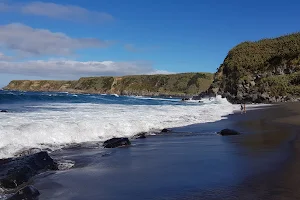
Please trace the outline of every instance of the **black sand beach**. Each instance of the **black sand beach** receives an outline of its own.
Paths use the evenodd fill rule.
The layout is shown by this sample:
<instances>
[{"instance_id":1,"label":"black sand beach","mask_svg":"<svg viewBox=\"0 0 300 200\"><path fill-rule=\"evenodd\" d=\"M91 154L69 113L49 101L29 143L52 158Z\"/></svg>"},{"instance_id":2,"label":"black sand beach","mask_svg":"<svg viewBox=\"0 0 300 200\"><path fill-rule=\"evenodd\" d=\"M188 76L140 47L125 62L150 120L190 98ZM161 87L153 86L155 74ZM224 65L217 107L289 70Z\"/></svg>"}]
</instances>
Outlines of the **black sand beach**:
<instances>
[{"instance_id":1,"label":"black sand beach","mask_svg":"<svg viewBox=\"0 0 300 200\"><path fill-rule=\"evenodd\" d=\"M55 158L62 158L75 161L75 168L65 171L46 173L35 177L32 183L41 193L39 199L164 199L270 199L300 199L298 185L300 178L298 171L300 164L299 154L300 150L298 135L299 131L300 103L293 103L272 106L257 110L249 111L245 114L238 113L228 116L228 119L213 123L201 124L173 129L175 133L149 137L143 140L134 140L131 147L112 149L75 148L62 150L51 155ZM241 135L233 136L220 136L214 133L224 128L232 128L241 132Z\"/></svg>"}]
</instances>

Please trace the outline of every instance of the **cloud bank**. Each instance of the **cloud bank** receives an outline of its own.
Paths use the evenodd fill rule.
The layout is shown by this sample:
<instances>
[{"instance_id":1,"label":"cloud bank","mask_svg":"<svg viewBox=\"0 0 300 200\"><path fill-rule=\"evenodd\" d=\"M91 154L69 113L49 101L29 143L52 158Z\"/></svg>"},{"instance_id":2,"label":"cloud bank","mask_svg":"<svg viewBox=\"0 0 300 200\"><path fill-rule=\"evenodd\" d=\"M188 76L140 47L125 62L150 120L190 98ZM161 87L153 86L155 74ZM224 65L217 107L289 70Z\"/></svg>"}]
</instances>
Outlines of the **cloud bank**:
<instances>
[{"instance_id":1,"label":"cloud bank","mask_svg":"<svg viewBox=\"0 0 300 200\"><path fill-rule=\"evenodd\" d=\"M78 61L66 60L33 60L35 61L14 62L0 61L0 69L1 73L18 74L34 76L51 77L56 77L63 78L67 77L72 78L77 78L83 76L99 76L110 75L117 76L139 74L167 74L170 72L164 71L156 70L152 67L151 63L141 61L139 62L130 62L96 61L82 62Z\"/></svg>"},{"instance_id":2,"label":"cloud bank","mask_svg":"<svg viewBox=\"0 0 300 200\"><path fill-rule=\"evenodd\" d=\"M62 33L55 33L48 30L42 29L35 29L25 25L17 23L0 26L0 46L26 55L58 55L60 56L73 54L75 50L80 49L96 47L105 47L109 45L109 42L104 41L94 38L72 38Z\"/></svg>"},{"instance_id":3,"label":"cloud bank","mask_svg":"<svg viewBox=\"0 0 300 200\"><path fill-rule=\"evenodd\" d=\"M41 16L46 17L58 19L71 21L78 22L87 22L92 21L95 23L101 23L113 20L113 16L109 14L104 12L100 12L89 10L88 9L73 5L67 5L36 1L37 2L31 2L23 4L19 3L4 2L0 2L0 11L5 12L15 12L27 15Z\"/></svg>"}]
</instances>

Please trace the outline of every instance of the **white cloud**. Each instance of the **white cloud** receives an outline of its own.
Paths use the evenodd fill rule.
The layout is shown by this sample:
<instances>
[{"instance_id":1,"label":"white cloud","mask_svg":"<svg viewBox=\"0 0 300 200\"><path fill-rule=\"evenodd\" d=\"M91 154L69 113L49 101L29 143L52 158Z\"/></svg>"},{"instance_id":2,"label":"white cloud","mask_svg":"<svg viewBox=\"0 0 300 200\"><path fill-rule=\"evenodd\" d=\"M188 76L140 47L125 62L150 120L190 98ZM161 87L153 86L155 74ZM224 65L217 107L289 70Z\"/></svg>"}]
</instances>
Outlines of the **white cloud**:
<instances>
[{"instance_id":1,"label":"white cloud","mask_svg":"<svg viewBox=\"0 0 300 200\"><path fill-rule=\"evenodd\" d=\"M24 14L31 15L41 16L59 19L72 21L83 22L89 22L91 21L95 23L100 23L113 20L113 16L107 13L103 12L92 11L78 6L73 5L61 4L57 4L49 2L41 2L37 1L35 2L31 2L26 4L14 3L4 2L0 3L0 11L15 12L19 12Z\"/></svg>"},{"instance_id":2,"label":"white cloud","mask_svg":"<svg viewBox=\"0 0 300 200\"><path fill-rule=\"evenodd\" d=\"M48 30L42 29L35 29L25 25L16 23L15 24L11 24L0 26L0 46L26 55L71 55L75 50L80 49L95 47L106 47L108 44L108 42L99 40L95 38L72 38L62 33L55 33Z\"/></svg>"},{"instance_id":3,"label":"white cloud","mask_svg":"<svg viewBox=\"0 0 300 200\"><path fill-rule=\"evenodd\" d=\"M68 78L68 79L81 77L84 76L92 76L113 75L115 76L141 74L165 74L170 72L155 70L150 63L146 62L125 62L103 61L102 62L96 61L82 62L78 61L64 60L47 60L49 61L41 60L35 61L13 62L0 61L0 69L1 73L19 74L26 75L37 76L61 78Z\"/></svg>"}]
</instances>

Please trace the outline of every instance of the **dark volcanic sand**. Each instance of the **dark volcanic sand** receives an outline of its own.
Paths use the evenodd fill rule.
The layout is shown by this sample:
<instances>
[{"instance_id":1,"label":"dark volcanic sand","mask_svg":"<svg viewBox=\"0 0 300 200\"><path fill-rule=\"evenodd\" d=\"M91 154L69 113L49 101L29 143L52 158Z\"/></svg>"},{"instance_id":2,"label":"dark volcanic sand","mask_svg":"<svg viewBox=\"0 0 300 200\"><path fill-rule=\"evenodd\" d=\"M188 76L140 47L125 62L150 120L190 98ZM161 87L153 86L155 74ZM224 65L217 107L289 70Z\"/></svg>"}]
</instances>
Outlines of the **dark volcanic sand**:
<instances>
[{"instance_id":1,"label":"dark volcanic sand","mask_svg":"<svg viewBox=\"0 0 300 200\"><path fill-rule=\"evenodd\" d=\"M39 175L33 181L34 186L40 191L41 195L39 199L54 199L58 200L71 199L139 200L144 199L272 199L300 199L300 192L299 188L300 176L298 172L300 165L300 144L298 139L300 104L285 104L262 110L249 111L245 114L239 114L230 115L228 119L213 123L201 124L173 129L181 133L168 134L152 137L142 140L133 140L133 146L128 148L104 149L75 148L54 153L53 157L68 159L76 162L75 168L65 171ZM242 135L225 137L219 136L214 133L224 128L233 128L243 133Z\"/></svg>"}]
</instances>

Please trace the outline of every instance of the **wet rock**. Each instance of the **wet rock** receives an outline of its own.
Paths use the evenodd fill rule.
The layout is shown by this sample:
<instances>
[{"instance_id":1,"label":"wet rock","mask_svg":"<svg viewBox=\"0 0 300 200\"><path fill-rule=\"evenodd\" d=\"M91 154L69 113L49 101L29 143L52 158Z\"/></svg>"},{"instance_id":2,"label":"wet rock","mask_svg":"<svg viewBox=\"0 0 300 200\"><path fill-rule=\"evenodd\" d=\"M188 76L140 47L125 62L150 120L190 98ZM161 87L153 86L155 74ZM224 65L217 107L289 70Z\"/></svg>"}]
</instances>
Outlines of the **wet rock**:
<instances>
[{"instance_id":1,"label":"wet rock","mask_svg":"<svg viewBox=\"0 0 300 200\"><path fill-rule=\"evenodd\" d=\"M5 110L0 110L0 112L7 113L9 111Z\"/></svg>"},{"instance_id":2,"label":"wet rock","mask_svg":"<svg viewBox=\"0 0 300 200\"><path fill-rule=\"evenodd\" d=\"M134 136L135 139L142 139L146 138L146 133L144 132L140 133L139 133Z\"/></svg>"},{"instance_id":3,"label":"wet rock","mask_svg":"<svg viewBox=\"0 0 300 200\"><path fill-rule=\"evenodd\" d=\"M28 186L27 186L23 188L18 191L12 196L7 199L8 200L36 200L37 198L40 194L38 190L34 187L30 185Z\"/></svg>"},{"instance_id":4,"label":"wet rock","mask_svg":"<svg viewBox=\"0 0 300 200\"><path fill-rule=\"evenodd\" d=\"M131 143L128 138L124 138L126 137L122 138L113 138L108 140L103 143L104 148L114 148L122 146L127 146L131 144Z\"/></svg>"},{"instance_id":5,"label":"wet rock","mask_svg":"<svg viewBox=\"0 0 300 200\"><path fill-rule=\"evenodd\" d=\"M217 133L223 136L234 135L239 135L240 133L234 130L230 129L224 129L219 132Z\"/></svg>"},{"instance_id":6,"label":"wet rock","mask_svg":"<svg viewBox=\"0 0 300 200\"><path fill-rule=\"evenodd\" d=\"M0 187L9 189L13 189L28 181L31 178L37 174L43 172L47 170L58 170L57 163L49 156L47 152L44 151L30 155L16 158L5 159L0 161Z\"/></svg>"},{"instance_id":7,"label":"wet rock","mask_svg":"<svg viewBox=\"0 0 300 200\"><path fill-rule=\"evenodd\" d=\"M165 128L160 131L163 133L172 132L170 131L172 130L168 129Z\"/></svg>"}]
</instances>

